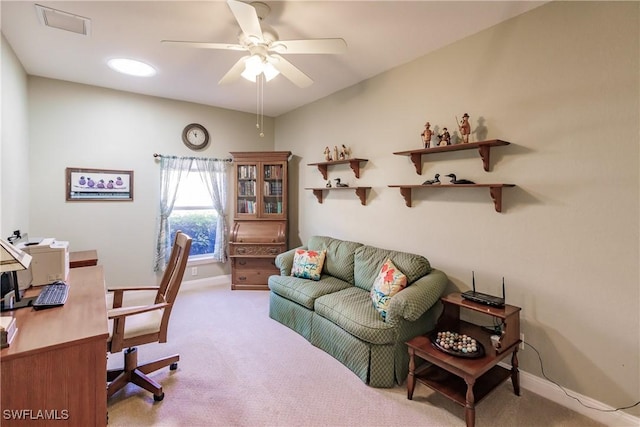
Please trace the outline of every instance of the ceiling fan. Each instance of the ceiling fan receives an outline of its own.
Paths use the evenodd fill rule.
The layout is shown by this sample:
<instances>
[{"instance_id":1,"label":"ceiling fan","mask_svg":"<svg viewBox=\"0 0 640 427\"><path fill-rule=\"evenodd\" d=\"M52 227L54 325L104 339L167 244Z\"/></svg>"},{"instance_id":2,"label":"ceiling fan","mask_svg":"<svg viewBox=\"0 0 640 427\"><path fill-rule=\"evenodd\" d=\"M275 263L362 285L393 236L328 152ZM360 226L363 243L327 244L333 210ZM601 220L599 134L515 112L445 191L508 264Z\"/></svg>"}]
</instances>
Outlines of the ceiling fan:
<instances>
[{"instance_id":1,"label":"ceiling fan","mask_svg":"<svg viewBox=\"0 0 640 427\"><path fill-rule=\"evenodd\" d=\"M280 54L338 54L345 53L347 48L346 42L340 38L289 40L279 40L276 32L270 28L261 26L261 22L270 11L269 6L260 2L246 3L235 0L226 0L241 29L237 44L166 40L162 40L162 43L198 48L248 51L249 55L241 57L222 78L218 84L227 84L235 81L241 76L255 82L259 76L263 75L267 82L280 73L299 87L303 88L312 84L313 80L290 62L283 58Z\"/></svg>"}]
</instances>

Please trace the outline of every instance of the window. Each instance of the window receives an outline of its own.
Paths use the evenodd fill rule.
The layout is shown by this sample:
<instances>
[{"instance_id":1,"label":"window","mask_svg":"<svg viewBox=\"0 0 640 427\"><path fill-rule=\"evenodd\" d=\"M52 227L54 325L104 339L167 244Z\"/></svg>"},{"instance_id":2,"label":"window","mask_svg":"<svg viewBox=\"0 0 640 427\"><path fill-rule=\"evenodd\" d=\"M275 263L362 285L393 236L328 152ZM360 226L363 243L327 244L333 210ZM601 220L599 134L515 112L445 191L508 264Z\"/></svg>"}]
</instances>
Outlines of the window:
<instances>
[{"instance_id":1,"label":"window","mask_svg":"<svg viewBox=\"0 0 640 427\"><path fill-rule=\"evenodd\" d=\"M173 241L176 231L180 230L192 237L192 244L190 254L190 259L206 258L213 256L216 237L216 232L218 216L214 209L211 198L194 162L186 177L179 182L175 203L169 219L169 225L171 241Z\"/></svg>"}]
</instances>

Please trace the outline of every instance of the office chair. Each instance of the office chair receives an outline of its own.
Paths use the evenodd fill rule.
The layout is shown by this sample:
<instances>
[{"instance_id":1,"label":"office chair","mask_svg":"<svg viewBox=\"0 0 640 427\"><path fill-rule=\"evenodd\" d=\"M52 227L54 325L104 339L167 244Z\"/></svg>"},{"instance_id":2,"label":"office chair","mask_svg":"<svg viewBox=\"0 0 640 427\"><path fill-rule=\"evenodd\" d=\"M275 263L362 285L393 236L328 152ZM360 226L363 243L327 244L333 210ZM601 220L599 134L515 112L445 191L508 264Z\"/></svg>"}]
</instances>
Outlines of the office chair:
<instances>
[{"instance_id":1,"label":"office chair","mask_svg":"<svg viewBox=\"0 0 640 427\"><path fill-rule=\"evenodd\" d=\"M113 308L108 310L108 318L112 324L111 335L108 341L108 352L113 353L119 352L126 348L124 356L124 368L120 369L107 371L107 398L131 382L153 393L155 401L161 401L164 397L162 386L146 375L167 366L172 370L177 370L178 354L174 355L142 365L138 365L136 346L144 344L157 342L162 343L167 342L167 333L170 315L179 289L182 281L188 259L192 240L188 235L178 231L175 237L169 261L159 286L149 286L128 288L108 288L107 292L113 292ZM155 300L149 305L123 306L124 293L129 291L156 291Z\"/></svg>"}]
</instances>

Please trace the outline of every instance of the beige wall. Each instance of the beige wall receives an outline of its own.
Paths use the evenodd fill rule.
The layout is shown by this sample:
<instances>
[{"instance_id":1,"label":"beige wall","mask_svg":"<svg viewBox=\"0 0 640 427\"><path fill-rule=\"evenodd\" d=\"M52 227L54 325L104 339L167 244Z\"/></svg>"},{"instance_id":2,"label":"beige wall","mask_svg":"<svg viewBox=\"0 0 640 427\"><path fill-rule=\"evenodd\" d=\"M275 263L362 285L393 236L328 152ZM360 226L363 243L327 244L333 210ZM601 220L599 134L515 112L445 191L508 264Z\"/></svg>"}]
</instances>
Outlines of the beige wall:
<instances>
[{"instance_id":1,"label":"beige wall","mask_svg":"<svg viewBox=\"0 0 640 427\"><path fill-rule=\"evenodd\" d=\"M565 387L617 408L638 401L640 387L639 252L639 2L554 2L276 119L276 149L290 149L296 157L292 163L292 244L297 244L318 233L384 247L420 253L449 275L453 287L468 290L474 269L479 290L499 294L501 279L505 277L508 302L522 307L524 338L541 352L546 374ZM423 176L418 176L408 158L392 152L421 148L419 135L426 120L439 127L456 128L455 117L468 111L474 129L482 118L489 139L505 139L513 145L492 150L492 171L484 173L478 153L470 150L424 157ZM354 156L368 159L357 182L347 165L330 168L329 178L340 177L351 185L372 186L366 206L362 206L352 192L329 192L321 205L306 187L323 187L325 183L318 171L306 163L322 161L324 146L344 143L352 148ZM412 208L406 207L398 189L386 187L390 184L418 184L438 173L442 175L452 172L480 183L511 182L518 186L504 191L503 214L495 212L487 189L414 190ZM528 347L520 356L522 370L541 376L536 354ZM627 412L640 415L639 407Z\"/></svg>"},{"instance_id":2,"label":"beige wall","mask_svg":"<svg viewBox=\"0 0 640 427\"><path fill-rule=\"evenodd\" d=\"M255 115L206 106L36 77L29 77L30 164L31 176L31 209L30 234L56 237L70 242L71 250L97 249L100 261L105 267L107 283L117 285L153 283L156 278L153 270L156 224L159 199L159 166L152 154L228 158L230 151L273 150L273 119L265 118L266 136L260 139L255 128ZM65 171L67 167L134 170L134 202L65 202ZM200 123L208 129L212 141L206 149L198 152L189 150L181 141L183 127L192 122ZM198 266L199 276L188 276L188 280L231 273L229 266L217 263Z\"/></svg>"},{"instance_id":3,"label":"beige wall","mask_svg":"<svg viewBox=\"0 0 640 427\"><path fill-rule=\"evenodd\" d=\"M27 233L29 229L29 157L27 83L27 75L8 42L2 34L1 39L1 134L2 142L0 146L0 238L5 239L11 235L15 229Z\"/></svg>"}]
</instances>

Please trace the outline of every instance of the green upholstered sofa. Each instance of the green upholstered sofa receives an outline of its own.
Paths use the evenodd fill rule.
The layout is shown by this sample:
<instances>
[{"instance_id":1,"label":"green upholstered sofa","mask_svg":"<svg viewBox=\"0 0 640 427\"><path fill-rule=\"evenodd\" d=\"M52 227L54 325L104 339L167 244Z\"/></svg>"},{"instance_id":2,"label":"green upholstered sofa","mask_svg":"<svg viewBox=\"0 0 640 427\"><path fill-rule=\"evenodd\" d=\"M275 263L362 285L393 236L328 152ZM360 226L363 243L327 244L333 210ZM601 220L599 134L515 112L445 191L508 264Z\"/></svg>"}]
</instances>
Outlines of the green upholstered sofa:
<instances>
[{"instance_id":1,"label":"green upholstered sofa","mask_svg":"<svg viewBox=\"0 0 640 427\"><path fill-rule=\"evenodd\" d=\"M270 290L269 316L299 333L314 345L324 350L342 363L369 385L375 387L392 387L396 384L402 384L408 373L408 352L405 342L411 338L429 331L434 327L437 314L436 304L443 293L448 280L444 273L431 267L428 260L423 256L369 246L359 243L321 236L314 236L301 248L318 251L327 250L320 280L316 281L290 276L296 248L278 255L275 262L281 274L270 276L268 282ZM389 257L397 268L407 276L408 286L392 297L385 321L374 307L370 295L370 290L383 264Z\"/></svg>"}]
</instances>

